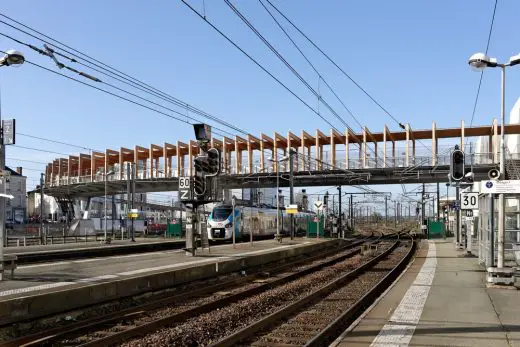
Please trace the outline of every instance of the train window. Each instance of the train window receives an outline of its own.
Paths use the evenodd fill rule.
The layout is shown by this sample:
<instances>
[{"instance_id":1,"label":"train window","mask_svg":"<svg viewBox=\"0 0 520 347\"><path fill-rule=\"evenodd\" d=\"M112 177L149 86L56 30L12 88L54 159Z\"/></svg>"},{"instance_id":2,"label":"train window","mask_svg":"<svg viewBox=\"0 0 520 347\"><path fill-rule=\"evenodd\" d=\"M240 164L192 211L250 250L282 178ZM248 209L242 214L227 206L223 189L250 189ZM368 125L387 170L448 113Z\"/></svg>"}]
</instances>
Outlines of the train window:
<instances>
[{"instance_id":1,"label":"train window","mask_svg":"<svg viewBox=\"0 0 520 347\"><path fill-rule=\"evenodd\" d=\"M212 213L212 217L215 221L224 220L228 218L231 214L232 213L232 209L230 208L215 208Z\"/></svg>"}]
</instances>

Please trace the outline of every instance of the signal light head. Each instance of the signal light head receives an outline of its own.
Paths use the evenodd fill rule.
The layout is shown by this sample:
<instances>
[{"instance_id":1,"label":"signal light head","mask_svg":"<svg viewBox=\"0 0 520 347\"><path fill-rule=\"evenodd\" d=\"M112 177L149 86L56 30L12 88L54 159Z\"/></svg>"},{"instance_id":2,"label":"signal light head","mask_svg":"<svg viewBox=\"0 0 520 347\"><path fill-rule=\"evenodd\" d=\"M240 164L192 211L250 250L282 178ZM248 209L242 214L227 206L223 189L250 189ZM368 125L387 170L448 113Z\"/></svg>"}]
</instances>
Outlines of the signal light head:
<instances>
[{"instance_id":1,"label":"signal light head","mask_svg":"<svg viewBox=\"0 0 520 347\"><path fill-rule=\"evenodd\" d=\"M451 158L450 169L451 178L454 180L459 181L463 179L465 175L465 165L464 152L458 149L456 149L456 150L452 152Z\"/></svg>"}]
</instances>

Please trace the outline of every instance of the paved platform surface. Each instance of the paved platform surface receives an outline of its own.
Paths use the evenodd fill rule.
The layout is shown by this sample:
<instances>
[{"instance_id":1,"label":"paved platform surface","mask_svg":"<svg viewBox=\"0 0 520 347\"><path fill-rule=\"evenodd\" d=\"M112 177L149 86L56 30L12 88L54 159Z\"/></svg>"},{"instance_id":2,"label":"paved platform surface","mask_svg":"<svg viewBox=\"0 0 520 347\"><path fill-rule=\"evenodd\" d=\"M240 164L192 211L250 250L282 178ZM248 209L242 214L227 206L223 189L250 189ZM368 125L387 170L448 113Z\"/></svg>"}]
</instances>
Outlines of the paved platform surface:
<instances>
[{"instance_id":1,"label":"paved platform surface","mask_svg":"<svg viewBox=\"0 0 520 347\"><path fill-rule=\"evenodd\" d=\"M118 246L127 246L131 247L137 244L151 244L161 242L178 242L180 239L166 238L160 238L136 238L136 242L134 243L129 240L113 240L110 245L106 245L102 240L98 241L80 242L60 244L31 246L9 247L4 247L4 254L21 254L45 252L62 251L87 249L102 248L108 248Z\"/></svg>"},{"instance_id":2,"label":"paved platform surface","mask_svg":"<svg viewBox=\"0 0 520 347\"><path fill-rule=\"evenodd\" d=\"M281 243L271 240L255 241L253 246L248 243L238 243L235 248L230 244L212 246L210 252L206 249L195 257L187 256L183 250L174 250L144 253L88 259L61 261L49 263L19 266L15 273L15 278L0 282L0 301L12 299L18 297L42 293L60 287L60 289L71 288L96 283L120 280L126 278L191 267L242 257L261 254L319 242L314 239L297 238L293 241L285 240Z\"/></svg>"},{"instance_id":3,"label":"paved platform surface","mask_svg":"<svg viewBox=\"0 0 520 347\"><path fill-rule=\"evenodd\" d=\"M461 251L455 250L453 239L434 241L423 241L414 262L394 286L390 289L350 331L346 331L332 346L378 346L520 346L520 291L512 289L487 288L484 268L479 265L477 259L460 257Z\"/></svg>"}]
</instances>

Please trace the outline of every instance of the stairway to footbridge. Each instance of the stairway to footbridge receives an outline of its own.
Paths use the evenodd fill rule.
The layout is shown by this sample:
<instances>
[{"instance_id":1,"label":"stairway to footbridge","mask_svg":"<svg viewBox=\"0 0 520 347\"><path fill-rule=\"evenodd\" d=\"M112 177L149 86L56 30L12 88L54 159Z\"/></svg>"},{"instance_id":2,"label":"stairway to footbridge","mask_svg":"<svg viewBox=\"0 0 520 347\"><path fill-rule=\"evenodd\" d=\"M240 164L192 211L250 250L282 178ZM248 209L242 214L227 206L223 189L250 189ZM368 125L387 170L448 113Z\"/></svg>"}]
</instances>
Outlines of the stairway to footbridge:
<instances>
[{"instance_id":1,"label":"stairway to footbridge","mask_svg":"<svg viewBox=\"0 0 520 347\"><path fill-rule=\"evenodd\" d=\"M243 187L264 187L275 186L277 171L282 177L290 171L288 162L276 162L291 149L294 153L294 186L310 186L374 184L424 183L446 181L449 168L450 151L454 145L444 148L439 147L439 139L450 139L466 152L466 165L471 167L477 179L485 179L489 169L498 165L500 128L495 118L489 126L464 127L464 121L459 128L437 128L433 121L431 129L413 130L409 123L401 131L390 131L386 125L382 132L371 132L366 126L359 134L347 129L343 134L333 129L325 133L317 129L312 135L302 130L298 135L289 131L285 137L276 131L271 137L266 134L216 138L211 138L211 146L221 150L223 169L219 180L224 187L232 188ZM172 191L177 189L177 177L188 176L193 172L193 160L200 151L196 141L188 142L176 141L175 143L153 144L147 147L135 145L133 149L122 147L118 150L108 149L103 152L94 151L88 154L82 153L64 158L57 158L47 165L45 171L46 194L57 196L105 196L105 183L109 195L125 192L129 175L126 168L128 163L134 163L137 169L136 192ZM486 144L485 152L474 147L468 148L468 139L476 137ZM510 124L505 127L505 134L520 134L520 124ZM279 185L284 186L289 184L282 178ZM509 172L518 167L516 161Z\"/></svg>"}]
</instances>

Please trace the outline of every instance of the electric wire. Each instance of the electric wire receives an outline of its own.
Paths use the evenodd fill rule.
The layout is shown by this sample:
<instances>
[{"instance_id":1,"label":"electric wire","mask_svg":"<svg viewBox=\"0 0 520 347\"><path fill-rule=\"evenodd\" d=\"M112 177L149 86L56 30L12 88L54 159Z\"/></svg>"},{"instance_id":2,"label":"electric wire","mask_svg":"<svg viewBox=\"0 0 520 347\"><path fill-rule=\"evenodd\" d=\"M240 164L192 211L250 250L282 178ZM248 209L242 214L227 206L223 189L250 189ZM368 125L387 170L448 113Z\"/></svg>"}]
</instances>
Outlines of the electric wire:
<instances>
[{"instance_id":1,"label":"electric wire","mask_svg":"<svg viewBox=\"0 0 520 347\"><path fill-rule=\"evenodd\" d=\"M184 123L192 125L193 124L183 119L179 118L167 113L161 111L154 108L125 97L112 92L102 88L95 86L85 82L50 69L36 63L26 60L25 59L25 63L32 65L51 73L64 77L68 79L92 88L110 95L123 100L147 109L161 114ZM0 51L5 54L7 52ZM219 134L221 136L225 135ZM179 113L180 115L184 115Z\"/></svg>"},{"instance_id":2,"label":"electric wire","mask_svg":"<svg viewBox=\"0 0 520 347\"><path fill-rule=\"evenodd\" d=\"M41 149L30 147L23 146L16 144L15 143L14 147L19 148L36 151L48 153L52 154L56 154L60 155L69 156L69 154L53 151Z\"/></svg>"},{"instance_id":3,"label":"electric wire","mask_svg":"<svg viewBox=\"0 0 520 347\"><path fill-rule=\"evenodd\" d=\"M311 111L317 115L330 126L335 129L335 128L327 119L322 116L311 106L293 91L288 87L279 79L276 77L255 59L232 40L212 23L205 18L195 9L189 4L185 0L181 0L188 8L224 38L237 49L262 70L266 73L286 90L296 98L303 104Z\"/></svg>"},{"instance_id":4,"label":"electric wire","mask_svg":"<svg viewBox=\"0 0 520 347\"><path fill-rule=\"evenodd\" d=\"M157 112L185 123L192 124L157 110L145 105L136 102L105 90L91 85L68 76L54 71L32 62L27 62L33 65L75 81L84 84L93 88L99 90L116 97L122 99L153 111ZM316 113L316 111L306 103L293 92L289 89L282 83L278 80L257 62L239 47L211 23L210 23L203 18L206 22L229 41L238 49L252 60L258 65L267 73L281 84L286 89L290 92L309 108ZM183 1L186 5L200 17L200 14L184 1ZM74 59L72 59L61 54L58 54L74 62L78 62ZM56 152L46 151L47 152L65 155L65 154ZM334 128L328 121L324 119L326 122ZM20 41L13 38L16 42L22 42ZM6 16L0 13L0 15L6 17ZM46 35L39 33L43 36L47 36ZM24 147L27 149L31 149L32 148ZM105 82L106 85L112 86L110 85ZM18 22L21 25L26 26ZM34 36L28 33L28 35ZM184 114L178 114L184 116ZM321 115L317 114L322 118ZM7 23L1 21L5 24ZM8 18L12 20L11 18L7 17ZM121 91L128 92L123 90ZM25 148L20 146L18 147ZM40 40L40 38L36 38Z\"/></svg>"},{"instance_id":5,"label":"electric wire","mask_svg":"<svg viewBox=\"0 0 520 347\"><path fill-rule=\"evenodd\" d=\"M11 160L23 162L26 162L38 164L46 165L49 163L37 161L25 159L16 158L10 157L6 157L7 160Z\"/></svg>"},{"instance_id":6,"label":"electric wire","mask_svg":"<svg viewBox=\"0 0 520 347\"><path fill-rule=\"evenodd\" d=\"M319 90L319 81L322 80L327 87L350 115L357 124L362 128L363 127L359 120L345 104L343 101L325 79L323 76L305 54L299 46L293 39L263 2L260 0L258 1L285 35L291 42L292 44L298 51L315 72L318 76L318 92Z\"/></svg>"},{"instance_id":7,"label":"electric wire","mask_svg":"<svg viewBox=\"0 0 520 347\"><path fill-rule=\"evenodd\" d=\"M395 117L379 102L364 88L356 81L343 69L325 52L311 39L292 21L280 10L269 0L265 0L272 7L293 27L308 41L330 62L346 77L373 102L386 114L399 125L399 128L406 129L406 126L404 125ZM419 140L417 142L426 148L428 147Z\"/></svg>"},{"instance_id":8,"label":"electric wire","mask_svg":"<svg viewBox=\"0 0 520 347\"><path fill-rule=\"evenodd\" d=\"M35 139L41 140L54 143L72 147L83 149L91 151L100 151L88 147L77 145L65 142L49 139L41 137L23 133L16 132L18 133L16 135L22 136Z\"/></svg>"},{"instance_id":9,"label":"electric wire","mask_svg":"<svg viewBox=\"0 0 520 347\"><path fill-rule=\"evenodd\" d=\"M41 35L61 44L79 53L88 57L88 56L58 41L53 39L46 35L34 29L29 27L26 25L11 18L0 13L0 15L9 19L15 22L16 23L36 32ZM47 55L45 52L31 45L25 43L21 41L9 36L4 34L4 36L5 36L19 43L27 46L36 50L42 54ZM15 29L19 30L28 35L35 38L43 41L52 45L53 44L49 42L35 36L11 25L2 21L0 21L1 22ZM72 62L77 62L81 64L90 68L93 68L91 67L89 66L81 63L74 59L54 51L54 53L58 54ZM182 106L189 106L188 110L194 111L194 109L190 105L172 97L174 99L179 102L183 103ZM233 128L236 130L242 133L246 134L248 132L241 129ZM100 63L113 69L117 71L126 76L129 76L101 62ZM138 80L137 81L146 85L146 84ZM122 82L120 79L116 78L115 79ZM208 114L204 112L204 115L208 115ZM83 58L77 57L81 60ZM139 89L143 91L141 88L137 87ZM106 75L108 74L101 72L102 73ZM93 60L98 61L90 57ZM98 70L94 68L96 71L100 71ZM150 86L150 88L156 89ZM161 96L159 95L155 95L159 97ZM109 72L113 73L112 71ZM180 114L183 115L184 117L184 114ZM112 78L114 78L113 75ZM228 134L230 134L229 131Z\"/></svg>"},{"instance_id":10,"label":"electric wire","mask_svg":"<svg viewBox=\"0 0 520 347\"><path fill-rule=\"evenodd\" d=\"M323 81L326 86L329 90L336 98L353 119L357 123L363 132L363 126L357 117L353 113L346 105L336 92L330 85L327 81L310 60L305 54L299 46L293 39L263 2L262 0L258 0L261 5L288 39L290 40L292 44L298 51L315 72L318 76L318 93L319 91L320 80ZM373 149L369 147L374 153L376 152ZM342 122L348 126L346 122ZM318 103L318 110L319 108L319 101Z\"/></svg>"},{"instance_id":11,"label":"electric wire","mask_svg":"<svg viewBox=\"0 0 520 347\"><path fill-rule=\"evenodd\" d=\"M472 126L477 107L480 93L483 76L484 71L481 71L476 95L471 119L470 123L470 127ZM487 56L491 38L494 22L496 11L498 0L495 0L495 1L490 28L488 35L486 48L485 53L486 57Z\"/></svg>"},{"instance_id":12,"label":"electric wire","mask_svg":"<svg viewBox=\"0 0 520 347\"><path fill-rule=\"evenodd\" d=\"M241 20L246 24L265 45L277 56L279 60L283 62L286 66L311 92L320 101L327 107L332 114L350 130L351 130L350 126L344 120L330 105L296 70L272 45L240 11L228 0L223 0ZM336 127L332 126L335 130L339 131Z\"/></svg>"},{"instance_id":13,"label":"electric wire","mask_svg":"<svg viewBox=\"0 0 520 347\"><path fill-rule=\"evenodd\" d=\"M132 77L128 78L126 74L122 73L118 74L89 61L91 65L83 63L75 59L53 50L52 53L56 54L74 63L77 63L104 75L154 96L183 108L187 110L212 120L227 127L238 131L247 134L247 132L240 130L233 125L223 120L197 108L179 99L174 97ZM21 41L4 33L0 33L3 36L32 49L45 56L51 56L48 52L38 48L35 46ZM4 21L0 20L1 23L32 37L60 49L62 49L49 42L8 23ZM64 67L72 71L98 82L103 82L94 77L71 68L60 63L59 67ZM87 60L65 50L67 53L75 56L79 59ZM45 37L48 37L34 29L30 29ZM100 67L95 69L92 65ZM119 70L112 68L112 69L119 72ZM175 113L185 115L175 111ZM0 13L0 16L6 16ZM103 71L102 70L108 71L108 73ZM10 19L17 23L17 21ZM53 41L60 42L55 40Z\"/></svg>"},{"instance_id":14,"label":"electric wire","mask_svg":"<svg viewBox=\"0 0 520 347\"><path fill-rule=\"evenodd\" d=\"M384 107L365 89L346 72L326 53L311 39L295 24L269 0L265 0L272 7L292 26L308 41L330 62L346 77L359 89L368 97L385 113L393 120L403 129L406 127L400 122Z\"/></svg>"}]
</instances>

